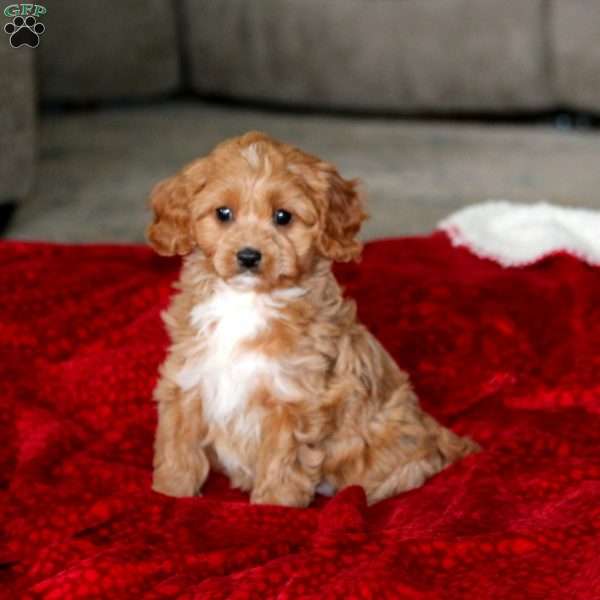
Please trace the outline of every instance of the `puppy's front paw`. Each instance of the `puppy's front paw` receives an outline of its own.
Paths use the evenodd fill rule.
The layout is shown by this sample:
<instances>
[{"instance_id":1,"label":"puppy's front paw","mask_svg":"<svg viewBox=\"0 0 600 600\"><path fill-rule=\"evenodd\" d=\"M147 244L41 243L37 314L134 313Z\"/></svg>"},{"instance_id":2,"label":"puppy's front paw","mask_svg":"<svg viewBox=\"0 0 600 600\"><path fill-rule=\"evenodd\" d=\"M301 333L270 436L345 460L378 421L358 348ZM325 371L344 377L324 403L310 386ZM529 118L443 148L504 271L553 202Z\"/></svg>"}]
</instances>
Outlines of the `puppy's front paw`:
<instances>
[{"instance_id":1,"label":"puppy's front paw","mask_svg":"<svg viewBox=\"0 0 600 600\"><path fill-rule=\"evenodd\" d=\"M190 497L198 494L201 484L197 479L193 473L173 470L167 470L163 468L158 468L154 470L152 489L159 493L174 497Z\"/></svg>"},{"instance_id":2,"label":"puppy's front paw","mask_svg":"<svg viewBox=\"0 0 600 600\"><path fill-rule=\"evenodd\" d=\"M313 497L313 492L307 490L293 489L282 486L278 489L264 488L254 489L251 494L251 503L256 504L264 504L294 507L305 507L309 505Z\"/></svg>"}]
</instances>

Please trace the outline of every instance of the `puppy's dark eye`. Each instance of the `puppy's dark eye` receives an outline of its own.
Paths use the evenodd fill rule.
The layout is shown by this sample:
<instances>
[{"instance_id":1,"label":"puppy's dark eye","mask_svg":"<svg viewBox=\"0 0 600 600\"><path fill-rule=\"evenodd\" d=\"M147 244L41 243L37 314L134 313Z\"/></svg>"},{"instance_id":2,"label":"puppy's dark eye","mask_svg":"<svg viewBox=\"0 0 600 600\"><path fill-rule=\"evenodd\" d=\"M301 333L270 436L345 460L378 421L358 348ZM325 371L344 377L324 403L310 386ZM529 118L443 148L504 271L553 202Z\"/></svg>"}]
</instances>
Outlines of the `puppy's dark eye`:
<instances>
[{"instance_id":1,"label":"puppy's dark eye","mask_svg":"<svg viewBox=\"0 0 600 600\"><path fill-rule=\"evenodd\" d=\"M292 219L292 214L284 209L279 209L274 212L273 216L273 220L276 225L284 226L289 224Z\"/></svg>"},{"instance_id":2,"label":"puppy's dark eye","mask_svg":"<svg viewBox=\"0 0 600 600\"><path fill-rule=\"evenodd\" d=\"M227 207L220 207L216 209L216 215L218 220L223 222L227 222L232 220L233 218L233 213L231 209Z\"/></svg>"}]
</instances>

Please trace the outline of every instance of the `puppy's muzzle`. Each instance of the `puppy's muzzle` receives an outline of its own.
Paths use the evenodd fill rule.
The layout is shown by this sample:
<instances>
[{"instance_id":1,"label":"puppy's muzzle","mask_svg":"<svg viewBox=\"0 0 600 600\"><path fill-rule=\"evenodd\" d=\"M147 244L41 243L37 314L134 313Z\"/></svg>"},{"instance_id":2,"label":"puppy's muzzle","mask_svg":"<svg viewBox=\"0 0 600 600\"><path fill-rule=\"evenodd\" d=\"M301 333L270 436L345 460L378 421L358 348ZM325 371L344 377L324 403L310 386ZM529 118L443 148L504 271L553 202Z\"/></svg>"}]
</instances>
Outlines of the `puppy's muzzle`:
<instances>
[{"instance_id":1,"label":"puppy's muzzle","mask_svg":"<svg viewBox=\"0 0 600 600\"><path fill-rule=\"evenodd\" d=\"M261 252L254 248L246 247L237 252L237 260L240 267L244 269L252 269L256 268L259 264L262 257Z\"/></svg>"}]
</instances>

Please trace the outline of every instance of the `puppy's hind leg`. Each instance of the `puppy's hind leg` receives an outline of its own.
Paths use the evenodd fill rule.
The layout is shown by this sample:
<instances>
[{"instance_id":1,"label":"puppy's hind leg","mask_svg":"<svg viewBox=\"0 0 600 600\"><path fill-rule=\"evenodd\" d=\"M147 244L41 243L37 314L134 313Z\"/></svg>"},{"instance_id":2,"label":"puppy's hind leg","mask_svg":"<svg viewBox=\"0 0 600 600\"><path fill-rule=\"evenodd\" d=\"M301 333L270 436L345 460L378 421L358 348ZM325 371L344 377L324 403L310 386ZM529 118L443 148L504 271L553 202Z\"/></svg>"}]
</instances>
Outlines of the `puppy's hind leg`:
<instances>
[{"instance_id":1,"label":"puppy's hind leg","mask_svg":"<svg viewBox=\"0 0 600 600\"><path fill-rule=\"evenodd\" d=\"M412 391L398 390L392 396L375 423L370 427L370 460L371 466L364 485L369 504L421 486L429 478L460 458L478 450L478 445L468 438L458 436L438 423L434 418L422 411Z\"/></svg>"}]
</instances>

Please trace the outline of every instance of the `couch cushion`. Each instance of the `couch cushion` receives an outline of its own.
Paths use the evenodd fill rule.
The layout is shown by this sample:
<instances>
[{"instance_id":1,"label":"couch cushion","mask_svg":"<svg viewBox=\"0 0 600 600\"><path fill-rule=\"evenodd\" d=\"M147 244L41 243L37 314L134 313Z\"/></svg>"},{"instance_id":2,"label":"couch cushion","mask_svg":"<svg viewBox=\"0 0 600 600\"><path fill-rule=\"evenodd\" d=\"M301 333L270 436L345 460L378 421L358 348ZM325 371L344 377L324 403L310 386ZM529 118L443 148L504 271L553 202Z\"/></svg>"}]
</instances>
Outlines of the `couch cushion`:
<instances>
[{"instance_id":1,"label":"couch cushion","mask_svg":"<svg viewBox=\"0 0 600 600\"><path fill-rule=\"evenodd\" d=\"M495 110L546 107L551 101L544 65L544 40L542 22L542 0L403 0L267 0L253 3L242 0L204 0L199 11L197 1L183 0L184 26L192 86L197 92L270 101L290 102L307 105L409 111Z\"/></svg>"},{"instance_id":2,"label":"couch cushion","mask_svg":"<svg viewBox=\"0 0 600 600\"><path fill-rule=\"evenodd\" d=\"M33 50L25 47L11 48L7 38L0 41L0 203L9 200L18 200L27 194L31 186L33 171L34 141L34 97L33 74Z\"/></svg>"},{"instance_id":3,"label":"couch cushion","mask_svg":"<svg viewBox=\"0 0 600 600\"><path fill-rule=\"evenodd\" d=\"M108 0L101 3L96 0L79 0L75 2L58 2L50 5L44 19L46 30L39 47L41 91L42 99L53 101L88 101L147 96L166 93L175 89L179 82L179 60L174 12L170 0L131 0L127 2Z\"/></svg>"},{"instance_id":4,"label":"couch cushion","mask_svg":"<svg viewBox=\"0 0 600 600\"><path fill-rule=\"evenodd\" d=\"M551 21L557 96L560 103L578 108L596 111L600 111L600 3L596 0L554 1Z\"/></svg>"},{"instance_id":5,"label":"couch cushion","mask_svg":"<svg viewBox=\"0 0 600 600\"><path fill-rule=\"evenodd\" d=\"M107 241L144 241L144 230L150 219L146 197L157 180L172 175L184 164L210 151L219 141L255 128L262 130L334 163L345 177L363 179L370 219L364 224L363 237L369 239L428 232L453 210L489 198L504 198L527 203L545 199L553 203L600 209L597 172L600 153L600 136L583 131L563 131L552 127L451 123L324 115L242 109L206 103L193 98L185 101L160 103L125 110L77 111L42 116L38 180L44 182L16 215L7 234L12 237L76 242Z\"/></svg>"}]
</instances>

